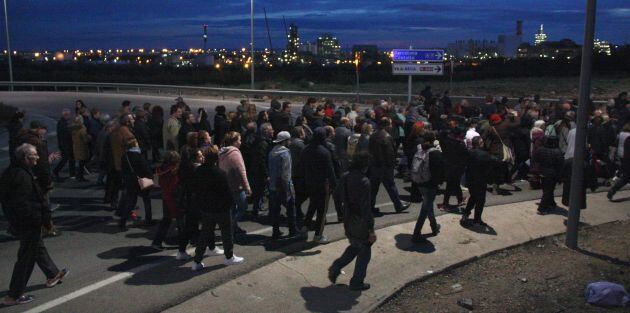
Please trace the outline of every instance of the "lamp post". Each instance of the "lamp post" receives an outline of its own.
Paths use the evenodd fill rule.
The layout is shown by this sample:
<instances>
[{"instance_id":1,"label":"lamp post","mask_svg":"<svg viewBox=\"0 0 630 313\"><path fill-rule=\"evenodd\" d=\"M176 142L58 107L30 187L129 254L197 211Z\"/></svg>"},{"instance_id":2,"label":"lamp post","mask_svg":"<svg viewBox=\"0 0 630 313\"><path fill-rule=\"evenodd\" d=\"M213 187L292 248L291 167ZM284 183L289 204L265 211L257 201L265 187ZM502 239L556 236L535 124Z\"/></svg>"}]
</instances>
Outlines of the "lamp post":
<instances>
[{"instance_id":1,"label":"lamp post","mask_svg":"<svg viewBox=\"0 0 630 313\"><path fill-rule=\"evenodd\" d=\"M254 58L255 58L254 47L254 0L251 0L250 24L250 39L251 37L250 45L251 67L250 65L251 85L251 90L255 89L255 85L254 72L255 63Z\"/></svg>"},{"instance_id":2,"label":"lamp post","mask_svg":"<svg viewBox=\"0 0 630 313\"><path fill-rule=\"evenodd\" d=\"M9 72L9 76L11 84L10 86L10 90L13 91L13 78L12 59L12 55L11 57L12 52L10 44L9 31L8 17L7 6L7 2L8 1L4 0L4 4L5 24L6 33L7 47L8 56Z\"/></svg>"},{"instance_id":3,"label":"lamp post","mask_svg":"<svg viewBox=\"0 0 630 313\"><path fill-rule=\"evenodd\" d=\"M575 146L572 167L570 200L567 224L566 246L572 249L577 249L578 228L580 217L580 211L584 206L584 196L585 188L583 187L584 181L584 163L586 144L586 131L588 114L587 107L590 100L591 84L591 76L594 32L595 22L596 0L588 0L586 10L585 27L580 76L579 95L575 141Z\"/></svg>"}]
</instances>

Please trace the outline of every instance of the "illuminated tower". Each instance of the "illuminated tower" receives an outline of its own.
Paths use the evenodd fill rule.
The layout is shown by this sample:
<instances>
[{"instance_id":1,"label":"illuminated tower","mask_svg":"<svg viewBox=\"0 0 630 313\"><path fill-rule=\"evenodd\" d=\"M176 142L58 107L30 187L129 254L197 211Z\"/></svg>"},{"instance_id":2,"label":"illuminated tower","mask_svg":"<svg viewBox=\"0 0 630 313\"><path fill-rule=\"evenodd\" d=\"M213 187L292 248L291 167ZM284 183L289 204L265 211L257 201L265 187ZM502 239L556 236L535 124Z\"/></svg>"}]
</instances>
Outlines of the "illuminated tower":
<instances>
[{"instance_id":1,"label":"illuminated tower","mask_svg":"<svg viewBox=\"0 0 630 313\"><path fill-rule=\"evenodd\" d=\"M535 45L538 45L546 41L547 39L547 34L544 33L543 24L541 24L540 27L539 31L535 34Z\"/></svg>"},{"instance_id":2,"label":"illuminated tower","mask_svg":"<svg viewBox=\"0 0 630 313\"><path fill-rule=\"evenodd\" d=\"M298 61L298 50L299 44L298 29L296 25L292 23L289 28L288 37L287 50L287 54L285 58L288 62L293 63Z\"/></svg>"},{"instance_id":3,"label":"illuminated tower","mask_svg":"<svg viewBox=\"0 0 630 313\"><path fill-rule=\"evenodd\" d=\"M206 24L204 24L203 27L203 40L204 44L203 45L204 53L206 52L207 46L207 41L208 37L207 32L208 25Z\"/></svg>"}]
</instances>

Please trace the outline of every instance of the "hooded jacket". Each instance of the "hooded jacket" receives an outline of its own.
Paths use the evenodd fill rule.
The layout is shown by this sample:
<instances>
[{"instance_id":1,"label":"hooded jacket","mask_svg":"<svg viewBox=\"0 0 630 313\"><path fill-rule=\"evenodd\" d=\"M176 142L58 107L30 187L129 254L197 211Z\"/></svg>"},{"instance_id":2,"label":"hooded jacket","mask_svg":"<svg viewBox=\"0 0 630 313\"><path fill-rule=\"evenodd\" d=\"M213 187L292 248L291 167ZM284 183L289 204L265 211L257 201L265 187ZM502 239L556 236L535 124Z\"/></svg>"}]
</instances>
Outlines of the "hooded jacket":
<instances>
[{"instance_id":1,"label":"hooded jacket","mask_svg":"<svg viewBox=\"0 0 630 313\"><path fill-rule=\"evenodd\" d=\"M72 148L74 159L78 161L85 161L89 159L89 143L91 139L87 132L87 130L83 124L79 124L73 123L70 127L72 135Z\"/></svg>"},{"instance_id":2,"label":"hooded jacket","mask_svg":"<svg viewBox=\"0 0 630 313\"><path fill-rule=\"evenodd\" d=\"M292 163L290 151L288 148L278 143L270 152L268 158L270 183L269 181L269 191L290 191L292 184L291 176L292 172Z\"/></svg>"},{"instance_id":3,"label":"hooded jacket","mask_svg":"<svg viewBox=\"0 0 630 313\"><path fill-rule=\"evenodd\" d=\"M308 187L316 189L322 188L327 181L332 189L336 188L336 178L333 165L331 153L324 145L325 145L326 132L324 128L319 128L314 131L313 141L306 146L301 155L301 162L303 175Z\"/></svg>"},{"instance_id":4,"label":"hooded jacket","mask_svg":"<svg viewBox=\"0 0 630 313\"><path fill-rule=\"evenodd\" d=\"M239 192L243 190L247 191L251 191L247 177L246 169L244 163L240 150L238 148L231 146L221 148L219 155L219 168L226 173L230 189L233 192Z\"/></svg>"}]
</instances>

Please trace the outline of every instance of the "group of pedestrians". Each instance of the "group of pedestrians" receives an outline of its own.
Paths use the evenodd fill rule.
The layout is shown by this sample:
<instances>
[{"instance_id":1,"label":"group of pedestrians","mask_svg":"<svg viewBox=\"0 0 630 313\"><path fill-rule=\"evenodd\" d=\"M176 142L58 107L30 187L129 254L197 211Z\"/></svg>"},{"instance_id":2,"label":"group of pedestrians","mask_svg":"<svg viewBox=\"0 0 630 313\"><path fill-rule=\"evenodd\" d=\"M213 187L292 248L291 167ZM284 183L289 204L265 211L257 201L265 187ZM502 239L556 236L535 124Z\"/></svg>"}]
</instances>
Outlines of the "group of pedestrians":
<instances>
[{"instance_id":1,"label":"group of pedestrians","mask_svg":"<svg viewBox=\"0 0 630 313\"><path fill-rule=\"evenodd\" d=\"M462 213L462 226L487 227L482 215L488 188L501 195L519 179L528 180L532 188L543 188L538 212L545 215L557 207L552 193L559 182L564 182L563 204L567 205L575 139L576 101L545 104L537 97L520 99L515 103L487 96L484 104L477 106L465 100L453 104L447 94L433 95L429 87L422 94L405 106L381 99L366 108L308 98L299 114L294 114L291 102L272 99L269 110L261 110L245 99L232 112L220 105L214 108L213 123L204 107L194 111L179 97L169 110L165 121L162 106L147 104L136 106L125 100L112 118L78 100L73 111L65 108L57 125L59 152L49 153L46 141L46 126L34 120L28 129L22 128L24 113L18 112L10 125L10 145L12 164L3 177L3 184L19 178L24 187L24 198L13 195L3 196L3 210L23 212L11 216L29 216L31 226L21 225L22 217L9 220L22 243L10 292L5 304L29 301L22 294L35 260L53 282L64 277L68 270L59 271L49 258L36 228L54 232L48 198L54 182L70 178L84 183L88 172L99 172L97 181L105 190L104 200L119 218L118 227L125 232L129 219L139 226L155 226L150 198L160 192L163 214L151 246L160 251L174 219L177 230L178 261L193 258L186 250L189 244L196 245L192 270L204 269L203 256L207 247L213 255L225 255L225 265L240 264L245 260L234 253L234 241L248 232L239 223L245 220L259 221L265 208L272 228L271 240L307 239L309 230L314 232L313 241L322 244L329 242L324 230L330 205L334 205L338 221L343 223L350 245L329 269L328 278L334 283L342 268L356 257L357 261L350 288L362 291L370 287L364 280L374 241L374 218L383 215L375 202L382 183L397 213L407 210L412 203L401 200L395 177L411 183L410 200L422 203L412 239L419 244L427 239L422 230L427 218L433 236L441 231L434 214L434 202L439 192L444 194L440 209ZM588 158L584 165L594 175L585 175L613 185L608 195L610 199L630 178L630 106L625 92L613 101L599 107L589 103ZM216 245L214 229L218 225L221 233L222 249ZM137 205L138 197L143 199L144 219L140 218ZM64 179L60 173L67 164L70 176ZM584 185L595 188L597 182L593 180ZM301 206L309 199L306 211Z\"/></svg>"}]
</instances>

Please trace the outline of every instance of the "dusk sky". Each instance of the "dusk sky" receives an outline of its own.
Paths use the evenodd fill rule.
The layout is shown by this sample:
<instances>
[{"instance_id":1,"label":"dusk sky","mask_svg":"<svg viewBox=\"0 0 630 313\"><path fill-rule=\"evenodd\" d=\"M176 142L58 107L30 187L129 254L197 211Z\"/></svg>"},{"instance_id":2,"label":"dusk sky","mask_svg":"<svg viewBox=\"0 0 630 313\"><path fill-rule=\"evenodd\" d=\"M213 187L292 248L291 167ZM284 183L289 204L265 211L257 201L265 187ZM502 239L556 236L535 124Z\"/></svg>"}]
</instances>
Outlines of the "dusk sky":
<instances>
[{"instance_id":1,"label":"dusk sky","mask_svg":"<svg viewBox=\"0 0 630 313\"><path fill-rule=\"evenodd\" d=\"M443 0L437 1L371 0L351 1L315 0L255 0L255 43L257 50L269 46L263 11L266 7L273 46L276 50L287 46L282 17L286 18L287 24L298 24L300 41L314 41L319 34L329 32L337 36L343 48L348 48L355 44L377 44L381 49L413 47L422 48L445 47L447 43L459 39L483 39L496 40L497 35L514 33L517 19L523 20L524 41L530 41L542 22L551 41L569 37L581 44L583 30L585 1L567 0L557 1ZM175 1L153 0L7 0L13 50L160 48L202 48L202 24L209 24L208 48L235 48L247 46L249 41L249 0L181 0ZM599 0L596 22L596 37L618 44L630 43L630 0ZM0 46L6 47L4 28L0 36Z\"/></svg>"}]
</instances>

